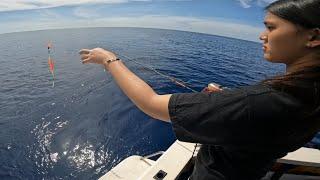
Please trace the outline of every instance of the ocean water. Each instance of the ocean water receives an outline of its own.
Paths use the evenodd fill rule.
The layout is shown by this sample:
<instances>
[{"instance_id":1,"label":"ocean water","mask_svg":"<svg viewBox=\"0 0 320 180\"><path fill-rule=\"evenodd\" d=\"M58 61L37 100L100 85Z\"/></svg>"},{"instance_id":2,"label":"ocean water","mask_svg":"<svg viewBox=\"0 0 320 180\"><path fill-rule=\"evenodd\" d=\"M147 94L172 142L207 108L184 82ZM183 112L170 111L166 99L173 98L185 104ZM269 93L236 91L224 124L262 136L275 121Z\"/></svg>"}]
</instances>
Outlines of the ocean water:
<instances>
[{"instance_id":1,"label":"ocean water","mask_svg":"<svg viewBox=\"0 0 320 180\"><path fill-rule=\"evenodd\" d=\"M146 155L162 150L166 150L175 140L171 125L151 118L138 109L124 94L111 77L101 66L92 64L88 65L81 64L78 51L83 48L91 48L100 47L114 51L120 56L124 55L140 63L150 66L163 73L184 81L189 86L198 91L202 90L208 83L214 82L230 88L253 84L267 77L284 72L285 68L282 64L273 64L264 60L260 43L204 34L179 31L137 28L86 28L80 29L53 30L4 34L0 35L0 110L0 175L1 179L97 179L109 170L123 159L133 154ZM157 93L162 94L182 92L190 92L189 90L175 85L167 79L123 57L124 63L135 73L149 84ZM53 44L52 57L55 61L56 77L54 89L52 85L52 78L49 72L47 62L48 56L46 44L51 40Z\"/></svg>"}]
</instances>

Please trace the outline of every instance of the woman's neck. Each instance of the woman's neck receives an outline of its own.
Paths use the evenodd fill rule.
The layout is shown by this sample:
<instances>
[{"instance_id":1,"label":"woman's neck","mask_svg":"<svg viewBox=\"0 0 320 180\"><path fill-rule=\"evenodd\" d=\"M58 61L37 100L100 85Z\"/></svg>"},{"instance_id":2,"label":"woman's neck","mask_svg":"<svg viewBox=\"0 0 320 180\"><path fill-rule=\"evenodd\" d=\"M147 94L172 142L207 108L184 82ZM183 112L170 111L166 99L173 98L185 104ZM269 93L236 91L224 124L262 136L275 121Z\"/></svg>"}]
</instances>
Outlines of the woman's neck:
<instances>
[{"instance_id":1,"label":"woman's neck","mask_svg":"<svg viewBox=\"0 0 320 180\"><path fill-rule=\"evenodd\" d=\"M286 74L288 74L304 69L306 67L316 66L320 66L320 57L313 54L309 54L297 60L290 64L287 64L286 67Z\"/></svg>"}]
</instances>

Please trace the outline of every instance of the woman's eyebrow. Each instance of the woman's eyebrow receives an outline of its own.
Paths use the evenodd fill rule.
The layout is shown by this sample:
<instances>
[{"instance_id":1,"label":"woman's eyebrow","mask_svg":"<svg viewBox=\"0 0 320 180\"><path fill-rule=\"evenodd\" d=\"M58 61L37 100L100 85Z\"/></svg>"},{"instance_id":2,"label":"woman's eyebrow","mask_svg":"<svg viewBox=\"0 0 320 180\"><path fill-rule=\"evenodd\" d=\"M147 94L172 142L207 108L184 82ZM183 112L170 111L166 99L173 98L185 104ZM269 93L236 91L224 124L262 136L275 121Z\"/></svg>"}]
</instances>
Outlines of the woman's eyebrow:
<instances>
[{"instance_id":1,"label":"woman's eyebrow","mask_svg":"<svg viewBox=\"0 0 320 180\"><path fill-rule=\"evenodd\" d=\"M269 21L265 21L263 22L266 26L268 24L273 25L275 24Z\"/></svg>"}]
</instances>

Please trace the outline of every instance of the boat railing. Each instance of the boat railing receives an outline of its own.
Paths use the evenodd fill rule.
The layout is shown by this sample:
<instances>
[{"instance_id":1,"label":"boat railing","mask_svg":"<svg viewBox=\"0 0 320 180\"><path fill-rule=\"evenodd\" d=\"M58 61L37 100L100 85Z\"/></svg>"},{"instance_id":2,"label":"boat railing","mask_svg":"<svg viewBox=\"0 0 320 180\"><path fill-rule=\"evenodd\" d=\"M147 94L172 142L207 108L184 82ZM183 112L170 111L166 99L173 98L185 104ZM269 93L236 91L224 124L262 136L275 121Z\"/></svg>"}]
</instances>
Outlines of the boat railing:
<instances>
[{"instance_id":1,"label":"boat railing","mask_svg":"<svg viewBox=\"0 0 320 180\"><path fill-rule=\"evenodd\" d=\"M153 153L149 155L141 157L141 159L144 159L153 157L159 155L161 155L165 152L163 151L159 151L154 153Z\"/></svg>"}]
</instances>

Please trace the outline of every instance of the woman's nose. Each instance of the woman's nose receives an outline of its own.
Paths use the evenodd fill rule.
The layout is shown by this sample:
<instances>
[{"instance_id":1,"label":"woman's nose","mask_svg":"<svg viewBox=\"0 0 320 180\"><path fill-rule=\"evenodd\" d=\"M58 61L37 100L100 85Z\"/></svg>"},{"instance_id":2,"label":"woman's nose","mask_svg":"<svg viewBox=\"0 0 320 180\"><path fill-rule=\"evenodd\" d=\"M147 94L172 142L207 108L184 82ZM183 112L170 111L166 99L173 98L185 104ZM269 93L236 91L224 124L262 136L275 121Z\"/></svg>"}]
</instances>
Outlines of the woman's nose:
<instances>
[{"instance_id":1,"label":"woman's nose","mask_svg":"<svg viewBox=\"0 0 320 180\"><path fill-rule=\"evenodd\" d=\"M259 39L263 41L266 41L267 39L267 35L263 32L262 34L261 32Z\"/></svg>"}]
</instances>

